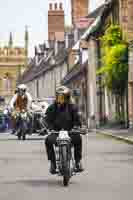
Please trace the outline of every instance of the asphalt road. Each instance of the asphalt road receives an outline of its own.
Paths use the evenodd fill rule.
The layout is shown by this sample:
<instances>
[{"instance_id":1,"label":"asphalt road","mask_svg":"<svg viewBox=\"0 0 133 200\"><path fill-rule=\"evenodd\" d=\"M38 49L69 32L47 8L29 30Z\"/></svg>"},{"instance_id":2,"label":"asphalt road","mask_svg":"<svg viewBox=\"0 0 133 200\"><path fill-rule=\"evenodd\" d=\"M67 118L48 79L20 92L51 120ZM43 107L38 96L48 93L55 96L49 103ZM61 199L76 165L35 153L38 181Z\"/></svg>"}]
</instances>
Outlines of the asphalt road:
<instances>
[{"instance_id":1,"label":"asphalt road","mask_svg":"<svg viewBox=\"0 0 133 200\"><path fill-rule=\"evenodd\" d=\"M133 198L133 188L132 190L133 182L133 146L131 145L91 133L87 136L84 137L84 142L83 163L85 170L82 174L77 175L72 178L69 187L63 187L62 182L62 178L55 175L53 176L48 173L48 164L45 151L43 138L40 138L35 136L29 137L27 141L17 141L16 137L7 135L0 134L0 200L48 200L64 200L73 199L78 200L83 199L88 200L129 200Z\"/></svg>"}]
</instances>

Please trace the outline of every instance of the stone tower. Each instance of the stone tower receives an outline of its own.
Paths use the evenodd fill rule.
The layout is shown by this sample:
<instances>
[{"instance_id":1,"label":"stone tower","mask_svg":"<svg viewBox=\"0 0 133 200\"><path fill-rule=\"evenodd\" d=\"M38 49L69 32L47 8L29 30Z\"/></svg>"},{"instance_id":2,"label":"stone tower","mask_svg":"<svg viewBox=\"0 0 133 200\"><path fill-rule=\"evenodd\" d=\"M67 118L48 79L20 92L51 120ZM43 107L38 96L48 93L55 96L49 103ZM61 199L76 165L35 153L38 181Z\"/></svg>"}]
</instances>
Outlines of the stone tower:
<instances>
[{"instance_id":1,"label":"stone tower","mask_svg":"<svg viewBox=\"0 0 133 200\"><path fill-rule=\"evenodd\" d=\"M77 20L82 17L84 17L88 15L89 0L71 0L71 5L72 13L71 11L72 15L72 24L75 25Z\"/></svg>"},{"instance_id":2,"label":"stone tower","mask_svg":"<svg viewBox=\"0 0 133 200\"><path fill-rule=\"evenodd\" d=\"M25 38L24 36L25 44L25 51L27 57L28 55L28 46L29 38L28 29L26 25L25 28Z\"/></svg>"},{"instance_id":3,"label":"stone tower","mask_svg":"<svg viewBox=\"0 0 133 200\"><path fill-rule=\"evenodd\" d=\"M11 31L10 33L8 45L10 48L13 46L13 39Z\"/></svg>"},{"instance_id":4,"label":"stone tower","mask_svg":"<svg viewBox=\"0 0 133 200\"><path fill-rule=\"evenodd\" d=\"M64 41L64 13L63 4L61 3L49 3L48 20L48 37L49 41L57 40L60 41Z\"/></svg>"}]
</instances>

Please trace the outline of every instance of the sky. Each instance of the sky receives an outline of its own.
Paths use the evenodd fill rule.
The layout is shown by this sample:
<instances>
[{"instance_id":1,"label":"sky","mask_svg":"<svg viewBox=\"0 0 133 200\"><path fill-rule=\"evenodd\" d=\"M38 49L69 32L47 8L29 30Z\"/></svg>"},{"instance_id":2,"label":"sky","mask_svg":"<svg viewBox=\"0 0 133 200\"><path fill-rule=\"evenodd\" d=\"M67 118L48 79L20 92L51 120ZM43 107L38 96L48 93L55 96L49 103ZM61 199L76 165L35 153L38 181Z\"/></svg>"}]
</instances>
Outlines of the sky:
<instances>
[{"instance_id":1,"label":"sky","mask_svg":"<svg viewBox=\"0 0 133 200\"><path fill-rule=\"evenodd\" d=\"M24 38L25 26L29 27L28 28L29 34L29 56L33 56L34 54L34 46L47 40L47 20L48 2L55 2L59 1L64 3L65 13L65 20L66 24L70 24L71 23L71 19L70 14L71 13L70 0L25 0L21 1L17 0L3 0L5 1L1 1L0 10L0 46L2 46L7 45L9 38L9 33L12 32L14 44L14 46L24 46ZM97 7L102 3L105 1L103 0L90 0L90 9L91 11Z\"/></svg>"}]
</instances>

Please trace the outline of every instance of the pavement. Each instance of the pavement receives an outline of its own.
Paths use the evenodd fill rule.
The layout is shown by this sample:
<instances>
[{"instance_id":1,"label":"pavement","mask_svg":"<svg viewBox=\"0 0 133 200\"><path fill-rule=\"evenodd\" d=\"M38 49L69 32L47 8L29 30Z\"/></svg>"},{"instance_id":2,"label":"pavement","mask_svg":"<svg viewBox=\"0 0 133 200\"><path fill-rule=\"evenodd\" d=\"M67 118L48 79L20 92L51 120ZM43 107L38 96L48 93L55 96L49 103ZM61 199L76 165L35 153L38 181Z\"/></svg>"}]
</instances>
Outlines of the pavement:
<instances>
[{"instance_id":1,"label":"pavement","mask_svg":"<svg viewBox=\"0 0 133 200\"><path fill-rule=\"evenodd\" d=\"M115 139L120 140L127 143L132 144L133 144L133 129L129 129L118 127L111 127L113 128L107 127L103 127L105 128L91 129L91 131L96 133L98 134L102 134L102 135L110 137Z\"/></svg>"}]
</instances>

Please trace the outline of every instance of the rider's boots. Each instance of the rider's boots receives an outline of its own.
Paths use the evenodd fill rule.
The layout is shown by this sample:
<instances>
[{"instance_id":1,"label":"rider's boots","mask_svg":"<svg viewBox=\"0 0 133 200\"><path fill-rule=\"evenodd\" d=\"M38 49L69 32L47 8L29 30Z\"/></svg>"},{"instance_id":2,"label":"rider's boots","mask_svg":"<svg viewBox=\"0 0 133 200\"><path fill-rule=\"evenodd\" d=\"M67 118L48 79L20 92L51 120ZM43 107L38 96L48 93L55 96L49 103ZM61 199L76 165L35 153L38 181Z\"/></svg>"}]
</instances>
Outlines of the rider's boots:
<instances>
[{"instance_id":1,"label":"rider's boots","mask_svg":"<svg viewBox=\"0 0 133 200\"><path fill-rule=\"evenodd\" d=\"M15 129L12 129L11 134L13 134L14 135L16 131Z\"/></svg>"},{"instance_id":2,"label":"rider's boots","mask_svg":"<svg viewBox=\"0 0 133 200\"><path fill-rule=\"evenodd\" d=\"M80 161L78 162L76 162L75 165L75 170L73 171L77 172L81 172L84 171L84 170Z\"/></svg>"}]
</instances>

